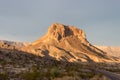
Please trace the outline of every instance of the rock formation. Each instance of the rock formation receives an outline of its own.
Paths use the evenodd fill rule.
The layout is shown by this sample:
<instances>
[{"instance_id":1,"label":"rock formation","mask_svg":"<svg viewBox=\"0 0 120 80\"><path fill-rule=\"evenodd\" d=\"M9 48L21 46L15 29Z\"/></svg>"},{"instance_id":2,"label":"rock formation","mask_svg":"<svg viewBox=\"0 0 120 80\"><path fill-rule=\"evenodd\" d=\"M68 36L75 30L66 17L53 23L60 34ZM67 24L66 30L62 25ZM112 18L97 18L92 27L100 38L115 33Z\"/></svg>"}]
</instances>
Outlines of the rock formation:
<instances>
[{"instance_id":1,"label":"rock formation","mask_svg":"<svg viewBox=\"0 0 120 80\"><path fill-rule=\"evenodd\" d=\"M76 62L80 61L85 62L89 62L93 61L98 62L108 62L113 60L113 59L106 55L106 53L90 44L87 40L86 37L85 33L84 31L73 26L67 26L62 24L56 23L52 24L49 28L47 34L42 37L36 41L34 42L30 45L22 49L28 52L31 52L37 55L42 56L48 57L52 57L58 60L68 61L71 62L76 61Z\"/></svg>"}]
</instances>

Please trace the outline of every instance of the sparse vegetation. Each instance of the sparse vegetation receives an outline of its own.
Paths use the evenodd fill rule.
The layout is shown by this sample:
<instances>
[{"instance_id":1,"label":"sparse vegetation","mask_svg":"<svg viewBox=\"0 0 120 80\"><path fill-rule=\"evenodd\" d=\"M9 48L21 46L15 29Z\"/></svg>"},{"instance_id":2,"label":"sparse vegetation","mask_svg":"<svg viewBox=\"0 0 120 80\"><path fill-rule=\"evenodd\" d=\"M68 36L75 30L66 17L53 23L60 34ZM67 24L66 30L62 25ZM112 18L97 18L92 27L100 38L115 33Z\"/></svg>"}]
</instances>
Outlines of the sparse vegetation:
<instances>
[{"instance_id":1,"label":"sparse vegetation","mask_svg":"<svg viewBox=\"0 0 120 80\"><path fill-rule=\"evenodd\" d=\"M35 56L31 54L27 54L27 55L22 52L19 52L16 56L10 57L14 54L11 54L9 52L5 53L5 54L9 54L9 56L6 56L6 58L4 60L0 61L0 65L1 65L0 69L1 73L0 76L0 80L18 79L29 80L61 80L61 79L65 80L69 79L67 80L77 80L84 79L82 80L87 79L92 79L96 77L97 78L101 78L103 75L100 76L100 74L96 73L89 68L90 67L89 64L77 63L71 63L60 61L55 61L57 60L41 57ZM96 67L100 67L104 69L107 65L103 64L96 64ZM20 59L17 57L21 56L21 59ZM16 50L14 56L17 52L18 53ZM3 56L4 58L4 53L3 55L2 53ZM11 61L8 60L13 60Z\"/></svg>"},{"instance_id":2,"label":"sparse vegetation","mask_svg":"<svg viewBox=\"0 0 120 80\"><path fill-rule=\"evenodd\" d=\"M9 78L8 74L4 73L0 73L0 80L9 80Z\"/></svg>"},{"instance_id":3,"label":"sparse vegetation","mask_svg":"<svg viewBox=\"0 0 120 80\"><path fill-rule=\"evenodd\" d=\"M40 57L32 54L31 53L27 53L22 51L7 49L1 49L0 52L0 80L8 80L12 79L15 80L91 80L104 79L105 76L102 74L97 73L93 70L91 68L91 64L81 63L75 63L77 62L72 63L64 61L58 61L56 60L52 57L48 58L44 57ZM96 62L92 67L99 68L105 70L107 70L113 72L119 72L120 68L120 64L110 65L102 63L97 64ZM106 80L108 80L107 77Z\"/></svg>"}]
</instances>

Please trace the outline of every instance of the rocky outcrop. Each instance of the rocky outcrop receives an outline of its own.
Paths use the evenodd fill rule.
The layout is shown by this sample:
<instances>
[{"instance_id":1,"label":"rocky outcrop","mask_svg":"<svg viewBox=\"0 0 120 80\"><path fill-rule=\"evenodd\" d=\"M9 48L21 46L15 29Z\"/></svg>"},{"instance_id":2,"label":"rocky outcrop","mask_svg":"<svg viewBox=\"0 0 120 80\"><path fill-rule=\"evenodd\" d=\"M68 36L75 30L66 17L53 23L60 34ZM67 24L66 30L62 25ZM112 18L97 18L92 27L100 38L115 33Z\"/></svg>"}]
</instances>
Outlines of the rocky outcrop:
<instances>
[{"instance_id":1,"label":"rocky outcrop","mask_svg":"<svg viewBox=\"0 0 120 80\"><path fill-rule=\"evenodd\" d=\"M105 62L114 61L111 57L107 56L103 51L93 46L87 41L86 36L84 31L73 26L67 26L62 24L56 23L52 24L49 28L47 34L42 37L25 48L23 49L29 52L31 52L35 54L40 56L44 56L49 57L49 56L57 59L58 60L68 61L71 62L76 61L89 62L93 61L98 62Z\"/></svg>"},{"instance_id":2,"label":"rocky outcrop","mask_svg":"<svg viewBox=\"0 0 120 80\"><path fill-rule=\"evenodd\" d=\"M46 42L52 39L53 41L53 39L57 42L59 42L64 39L69 37L74 36L80 39L82 43L83 42L86 42L86 36L83 30L76 28L73 26L69 26L69 27L65 25L56 23L54 24L52 24L48 30L47 34L38 40L33 43L33 45L35 45L41 42Z\"/></svg>"}]
</instances>

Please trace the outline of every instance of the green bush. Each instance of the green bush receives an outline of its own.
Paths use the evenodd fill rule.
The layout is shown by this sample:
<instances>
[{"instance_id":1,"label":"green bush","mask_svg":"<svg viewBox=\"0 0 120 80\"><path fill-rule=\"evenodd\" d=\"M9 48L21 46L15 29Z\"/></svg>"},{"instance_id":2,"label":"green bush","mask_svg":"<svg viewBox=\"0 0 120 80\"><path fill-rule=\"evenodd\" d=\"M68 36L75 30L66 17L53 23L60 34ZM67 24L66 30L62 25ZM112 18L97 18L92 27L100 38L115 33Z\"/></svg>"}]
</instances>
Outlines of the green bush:
<instances>
[{"instance_id":1,"label":"green bush","mask_svg":"<svg viewBox=\"0 0 120 80\"><path fill-rule=\"evenodd\" d=\"M55 67L50 70L50 74L52 78L62 77L63 75L63 73L57 68L59 67Z\"/></svg>"},{"instance_id":2,"label":"green bush","mask_svg":"<svg viewBox=\"0 0 120 80\"><path fill-rule=\"evenodd\" d=\"M30 71L27 72L23 74L22 73L22 78L26 80L34 80L42 78L41 77L41 73L39 72L34 71L36 72L28 72Z\"/></svg>"}]
</instances>

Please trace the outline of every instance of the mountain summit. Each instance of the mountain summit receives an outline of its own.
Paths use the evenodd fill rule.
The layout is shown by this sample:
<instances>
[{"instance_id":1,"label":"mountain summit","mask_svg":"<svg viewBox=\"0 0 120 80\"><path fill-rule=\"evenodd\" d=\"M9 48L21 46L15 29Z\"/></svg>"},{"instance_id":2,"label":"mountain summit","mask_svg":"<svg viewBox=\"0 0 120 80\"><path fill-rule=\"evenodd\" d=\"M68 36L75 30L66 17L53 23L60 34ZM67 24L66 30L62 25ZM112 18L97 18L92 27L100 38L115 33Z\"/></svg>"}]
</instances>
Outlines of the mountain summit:
<instances>
[{"instance_id":1,"label":"mountain summit","mask_svg":"<svg viewBox=\"0 0 120 80\"><path fill-rule=\"evenodd\" d=\"M87 41L86 36L84 31L73 26L67 26L62 24L56 23L52 24L49 28L47 34L42 37L36 41L34 42L30 45L26 47L26 49L28 52L35 53L37 55L46 57L50 57L54 58L58 60L68 61L71 62L75 61L88 62L92 61L97 62L102 62L106 61L108 62L113 60L113 59L109 57L101 50L97 48L92 45Z\"/></svg>"},{"instance_id":2,"label":"mountain summit","mask_svg":"<svg viewBox=\"0 0 120 80\"><path fill-rule=\"evenodd\" d=\"M55 23L50 26L46 35L33 43L33 45L38 44L38 43L48 41L48 43L51 39L52 40L56 42L59 42L63 40L64 39L70 38L71 37L75 37L79 39L81 43L82 42L86 42L86 37L84 31L73 26L67 26L62 24L56 23Z\"/></svg>"}]
</instances>

